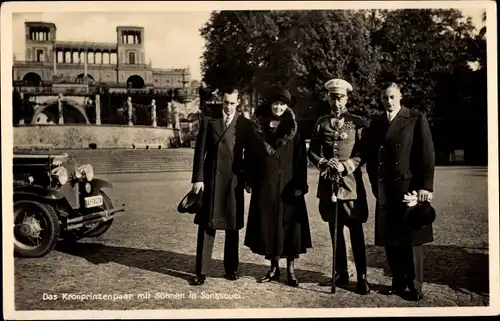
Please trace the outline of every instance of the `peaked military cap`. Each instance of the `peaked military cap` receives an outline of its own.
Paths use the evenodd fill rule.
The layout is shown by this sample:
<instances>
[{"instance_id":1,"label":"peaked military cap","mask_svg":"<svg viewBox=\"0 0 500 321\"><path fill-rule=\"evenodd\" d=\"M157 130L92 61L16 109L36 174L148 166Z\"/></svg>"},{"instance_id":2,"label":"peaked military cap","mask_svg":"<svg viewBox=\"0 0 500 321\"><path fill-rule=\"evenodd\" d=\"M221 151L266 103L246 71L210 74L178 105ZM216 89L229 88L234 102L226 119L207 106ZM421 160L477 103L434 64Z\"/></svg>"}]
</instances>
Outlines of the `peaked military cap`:
<instances>
[{"instance_id":1,"label":"peaked military cap","mask_svg":"<svg viewBox=\"0 0 500 321\"><path fill-rule=\"evenodd\" d=\"M347 95L347 93L352 91L353 89L352 85L348 82L342 79L336 78L337 79L332 79L328 81L325 83L325 87L330 93L334 93L338 94Z\"/></svg>"}]
</instances>

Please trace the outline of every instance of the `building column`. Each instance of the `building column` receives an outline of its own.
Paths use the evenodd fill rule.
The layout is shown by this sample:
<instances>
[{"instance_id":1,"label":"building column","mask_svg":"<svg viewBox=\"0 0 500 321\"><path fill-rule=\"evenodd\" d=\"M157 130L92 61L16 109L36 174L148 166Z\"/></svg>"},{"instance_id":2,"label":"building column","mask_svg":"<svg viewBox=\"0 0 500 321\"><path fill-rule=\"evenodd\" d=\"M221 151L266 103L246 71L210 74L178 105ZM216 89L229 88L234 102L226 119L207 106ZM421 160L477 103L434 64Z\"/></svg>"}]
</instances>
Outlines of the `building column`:
<instances>
[{"instance_id":1,"label":"building column","mask_svg":"<svg viewBox=\"0 0 500 321\"><path fill-rule=\"evenodd\" d=\"M87 49L85 49L84 54L84 81L86 81L88 70L87 72L88 65L87 67L88 63L88 53Z\"/></svg>"},{"instance_id":2,"label":"building column","mask_svg":"<svg viewBox=\"0 0 500 321\"><path fill-rule=\"evenodd\" d=\"M157 127L156 110L156 104L155 99L152 99L151 106L151 115L152 127Z\"/></svg>"},{"instance_id":3,"label":"building column","mask_svg":"<svg viewBox=\"0 0 500 321\"><path fill-rule=\"evenodd\" d=\"M55 49L51 52L53 53L52 57L53 55L53 73L54 77L52 78L56 77L57 73L57 50Z\"/></svg>"},{"instance_id":4,"label":"building column","mask_svg":"<svg viewBox=\"0 0 500 321\"><path fill-rule=\"evenodd\" d=\"M96 94L95 99L95 105L96 121L96 125L101 125L101 113L100 102L100 98L99 94Z\"/></svg>"}]
</instances>

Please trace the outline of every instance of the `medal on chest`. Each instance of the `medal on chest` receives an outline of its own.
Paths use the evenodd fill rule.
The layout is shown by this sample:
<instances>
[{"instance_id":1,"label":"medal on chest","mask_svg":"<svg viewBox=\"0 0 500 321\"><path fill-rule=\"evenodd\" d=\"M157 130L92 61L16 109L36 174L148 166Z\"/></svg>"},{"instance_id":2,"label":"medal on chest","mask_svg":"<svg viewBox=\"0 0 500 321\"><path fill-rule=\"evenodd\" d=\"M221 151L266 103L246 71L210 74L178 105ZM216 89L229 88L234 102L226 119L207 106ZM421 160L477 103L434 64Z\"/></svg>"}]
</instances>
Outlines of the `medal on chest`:
<instances>
[{"instance_id":1,"label":"medal on chest","mask_svg":"<svg viewBox=\"0 0 500 321\"><path fill-rule=\"evenodd\" d=\"M354 129L354 125L351 121L347 121L346 122L344 118L340 119L333 118L332 117L330 121L333 129L333 136L334 140L338 141L342 141L347 139L349 136L349 132L353 130Z\"/></svg>"}]
</instances>

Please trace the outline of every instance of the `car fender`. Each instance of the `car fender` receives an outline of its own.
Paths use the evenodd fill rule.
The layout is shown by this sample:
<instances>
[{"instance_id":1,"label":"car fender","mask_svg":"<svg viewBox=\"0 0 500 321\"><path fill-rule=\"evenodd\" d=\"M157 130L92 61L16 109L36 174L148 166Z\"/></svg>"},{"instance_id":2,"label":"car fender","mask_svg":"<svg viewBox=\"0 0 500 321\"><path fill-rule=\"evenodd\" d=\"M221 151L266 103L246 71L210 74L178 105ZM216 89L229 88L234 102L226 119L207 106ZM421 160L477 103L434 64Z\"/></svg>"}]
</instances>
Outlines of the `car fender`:
<instances>
[{"instance_id":1,"label":"car fender","mask_svg":"<svg viewBox=\"0 0 500 321\"><path fill-rule=\"evenodd\" d=\"M54 188L50 187L45 187L38 185L29 185L27 186L19 187L14 190L14 200L23 199L42 199L48 201L58 201L64 198L63 194L58 190Z\"/></svg>"},{"instance_id":2,"label":"car fender","mask_svg":"<svg viewBox=\"0 0 500 321\"><path fill-rule=\"evenodd\" d=\"M90 182L93 191L98 191L105 187L110 188L114 187L113 186L112 183L104 179L99 178L95 178L90 181Z\"/></svg>"}]
</instances>

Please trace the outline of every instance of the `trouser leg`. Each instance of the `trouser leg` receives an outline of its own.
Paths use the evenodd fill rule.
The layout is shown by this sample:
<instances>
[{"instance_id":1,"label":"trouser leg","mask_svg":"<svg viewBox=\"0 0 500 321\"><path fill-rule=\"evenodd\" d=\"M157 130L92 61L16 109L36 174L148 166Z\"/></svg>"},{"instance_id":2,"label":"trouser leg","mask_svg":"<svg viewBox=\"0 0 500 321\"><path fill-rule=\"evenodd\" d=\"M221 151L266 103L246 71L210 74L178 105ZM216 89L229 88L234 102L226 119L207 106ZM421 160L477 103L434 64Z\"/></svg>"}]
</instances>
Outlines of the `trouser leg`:
<instances>
[{"instance_id":1,"label":"trouser leg","mask_svg":"<svg viewBox=\"0 0 500 321\"><path fill-rule=\"evenodd\" d=\"M215 230L210 229L206 229L199 225L198 230L197 244L196 267L196 274L207 275L209 266L208 266L212 256L215 237Z\"/></svg>"},{"instance_id":2,"label":"trouser leg","mask_svg":"<svg viewBox=\"0 0 500 321\"><path fill-rule=\"evenodd\" d=\"M238 268L239 260L239 231L238 230L234 231L225 231L224 259L224 267L226 273L232 272L236 272Z\"/></svg>"},{"instance_id":3,"label":"trouser leg","mask_svg":"<svg viewBox=\"0 0 500 321\"><path fill-rule=\"evenodd\" d=\"M336 260L335 269L337 273L348 274L347 257L346 248L344 235L343 230L344 224L343 226L342 222L337 221L337 240L335 240L334 235L335 229L334 222L329 222L329 227L332 244L332 249L336 249Z\"/></svg>"},{"instance_id":4,"label":"trouser leg","mask_svg":"<svg viewBox=\"0 0 500 321\"><path fill-rule=\"evenodd\" d=\"M352 221L349 223L349 227L351 243L357 274L357 278L359 279L367 275L366 250L365 241L363 227L361 222L356 221Z\"/></svg>"},{"instance_id":5,"label":"trouser leg","mask_svg":"<svg viewBox=\"0 0 500 321\"><path fill-rule=\"evenodd\" d=\"M403 255L403 251L399 248L391 246L385 246L387 261L391 271L392 275L392 287L401 289L405 287L405 273L402 262L404 260Z\"/></svg>"},{"instance_id":6,"label":"trouser leg","mask_svg":"<svg viewBox=\"0 0 500 321\"><path fill-rule=\"evenodd\" d=\"M422 245L412 246L413 266L414 270L414 274L413 285L415 289L420 291L422 290L423 278L423 262L424 258L423 247Z\"/></svg>"},{"instance_id":7,"label":"trouser leg","mask_svg":"<svg viewBox=\"0 0 500 321\"><path fill-rule=\"evenodd\" d=\"M410 289L413 288L413 281L415 278L415 273L413 257L413 250L411 245L401 248L402 267L404 272L406 284Z\"/></svg>"}]
</instances>

